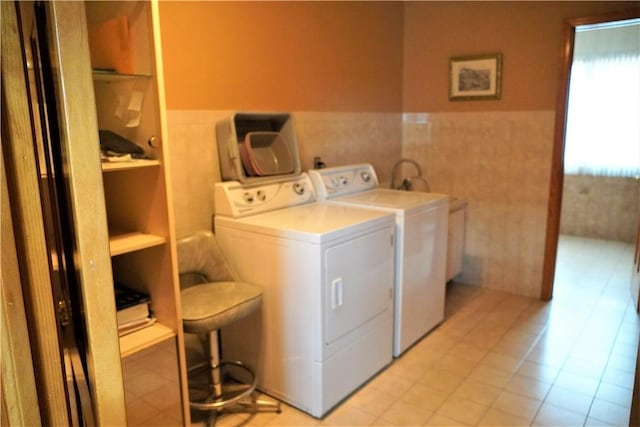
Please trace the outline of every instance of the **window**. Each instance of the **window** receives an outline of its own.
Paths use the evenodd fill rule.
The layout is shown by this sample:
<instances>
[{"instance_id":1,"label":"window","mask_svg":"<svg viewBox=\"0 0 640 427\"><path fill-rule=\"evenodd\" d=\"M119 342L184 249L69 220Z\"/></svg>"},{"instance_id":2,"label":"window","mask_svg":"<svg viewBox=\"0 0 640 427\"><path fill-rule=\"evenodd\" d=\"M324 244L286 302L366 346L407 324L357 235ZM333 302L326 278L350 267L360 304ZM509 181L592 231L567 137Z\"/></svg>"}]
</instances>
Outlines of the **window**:
<instances>
[{"instance_id":1,"label":"window","mask_svg":"<svg viewBox=\"0 0 640 427\"><path fill-rule=\"evenodd\" d=\"M565 173L629 177L640 176L640 20L634 24L621 27L589 29L582 31L577 30L574 56L569 91L564 165Z\"/></svg>"}]
</instances>

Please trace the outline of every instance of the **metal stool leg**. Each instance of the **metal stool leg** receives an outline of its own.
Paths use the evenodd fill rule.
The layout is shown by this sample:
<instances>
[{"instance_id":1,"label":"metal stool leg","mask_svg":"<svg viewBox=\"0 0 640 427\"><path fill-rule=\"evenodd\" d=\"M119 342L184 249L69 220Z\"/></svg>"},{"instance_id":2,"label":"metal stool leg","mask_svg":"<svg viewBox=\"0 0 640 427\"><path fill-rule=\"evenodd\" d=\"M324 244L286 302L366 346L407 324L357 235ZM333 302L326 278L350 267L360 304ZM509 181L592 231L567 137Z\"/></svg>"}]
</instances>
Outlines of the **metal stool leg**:
<instances>
[{"instance_id":1,"label":"metal stool leg","mask_svg":"<svg viewBox=\"0 0 640 427\"><path fill-rule=\"evenodd\" d=\"M207 337L210 363L198 365L190 369L190 372L206 366L209 370L209 392L206 399L190 400L190 407L195 410L210 411L207 422L207 426L214 426L219 412L226 409L230 412L247 412L251 413L272 411L281 413L280 401L273 402L255 398L254 392L256 387L257 379L254 371L240 361L221 361L219 357L218 336L217 331L211 331ZM238 382L239 386L244 389L235 393L229 397L224 396L222 367L234 367L247 374L250 378L245 382ZM231 408L232 404L236 408Z\"/></svg>"},{"instance_id":2,"label":"metal stool leg","mask_svg":"<svg viewBox=\"0 0 640 427\"><path fill-rule=\"evenodd\" d=\"M220 365L219 348L219 338L218 331L214 330L209 333L208 337L210 366L211 368L211 376L210 380L213 391L214 398L218 398L222 396L222 387L220 373L220 369L215 369Z\"/></svg>"}]
</instances>

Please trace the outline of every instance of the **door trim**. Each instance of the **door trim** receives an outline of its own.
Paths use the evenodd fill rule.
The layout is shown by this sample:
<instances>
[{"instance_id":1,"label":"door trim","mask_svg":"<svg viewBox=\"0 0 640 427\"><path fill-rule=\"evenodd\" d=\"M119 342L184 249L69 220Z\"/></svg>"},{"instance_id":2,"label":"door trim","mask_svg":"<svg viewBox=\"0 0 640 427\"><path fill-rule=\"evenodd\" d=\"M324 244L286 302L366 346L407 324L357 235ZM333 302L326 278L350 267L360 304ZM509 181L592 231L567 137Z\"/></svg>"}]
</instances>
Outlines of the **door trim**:
<instances>
[{"instance_id":1,"label":"door trim","mask_svg":"<svg viewBox=\"0 0 640 427\"><path fill-rule=\"evenodd\" d=\"M33 360L32 365L38 397L35 401L31 395L19 395L22 407L16 413L12 408L12 416L27 417L19 412L29 408L40 416L42 425L69 425L65 385L61 368L62 364L49 270L45 237L39 194L39 186L35 172L37 163L31 126L26 79L24 73L17 2L2 2L2 47L1 51L2 87L2 151L7 183L8 198L18 263L16 267L23 293ZM20 340L19 334L12 333L10 340Z\"/></svg>"}]
</instances>

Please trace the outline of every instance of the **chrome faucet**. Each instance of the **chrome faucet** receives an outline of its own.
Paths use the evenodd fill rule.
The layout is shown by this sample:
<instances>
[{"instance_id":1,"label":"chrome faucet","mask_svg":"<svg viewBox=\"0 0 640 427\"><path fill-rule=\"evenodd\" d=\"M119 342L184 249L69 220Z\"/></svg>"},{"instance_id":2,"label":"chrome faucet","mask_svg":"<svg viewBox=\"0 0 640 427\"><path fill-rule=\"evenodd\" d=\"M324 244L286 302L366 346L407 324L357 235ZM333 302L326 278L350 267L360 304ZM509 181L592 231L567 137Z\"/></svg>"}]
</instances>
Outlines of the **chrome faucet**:
<instances>
[{"instance_id":1,"label":"chrome faucet","mask_svg":"<svg viewBox=\"0 0 640 427\"><path fill-rule=\"evenodd\" d=\"M407 191L411 191L413 189L413 185L412 180L416 179L421 181L425 184L427 191L430 191L429 185L426 180L422 175L422 171L420 165L415 161L411 159L402 158L394 164L392 171L391 183L390 188L394 189L398 189ZM415 167L416 171L416 175L404 178L400 185L396 188L396 176L398 168L404 163L410 163Z\"/></svg>"}]
</instances>

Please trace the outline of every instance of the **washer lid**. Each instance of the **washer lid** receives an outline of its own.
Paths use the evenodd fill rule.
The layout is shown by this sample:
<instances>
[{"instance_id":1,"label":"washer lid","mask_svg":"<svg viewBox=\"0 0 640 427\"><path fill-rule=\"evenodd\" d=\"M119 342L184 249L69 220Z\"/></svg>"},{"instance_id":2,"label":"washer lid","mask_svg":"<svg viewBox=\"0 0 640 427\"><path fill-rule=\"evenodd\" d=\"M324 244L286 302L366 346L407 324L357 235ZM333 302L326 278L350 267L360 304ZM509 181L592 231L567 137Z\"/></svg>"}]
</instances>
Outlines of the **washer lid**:
<instances>
[{"instance_id":1,"label":"washer lid","mask_svg":"<svg viewBox=\"0 0 640 427\"><path fill-rule=\"evenodd\" d=\"M336 198L331 200L337 202L391 209L398 209L406 211L423 207L430 207L447 202L451 196L435 193L413 192L379 188L372 190Z\"/></svg>"},{"instance_id":2,"label":"washer lid","mask_svg":"<svg viewBox=\"0 0 640 427\"><path fill-rule=\"evenodd\" d=\"M378 229L382 227L394 227L395 217L392 213L382 211L322 202L317 202L304 205L236 219L220 216L215 216L216 226L222 226L250 231L268 235L319 244L363 233L371 229Z\"/></svg>"}]
</instances>

